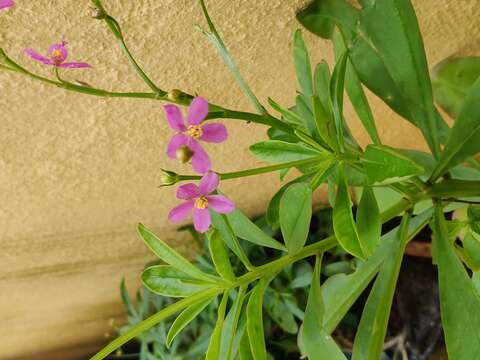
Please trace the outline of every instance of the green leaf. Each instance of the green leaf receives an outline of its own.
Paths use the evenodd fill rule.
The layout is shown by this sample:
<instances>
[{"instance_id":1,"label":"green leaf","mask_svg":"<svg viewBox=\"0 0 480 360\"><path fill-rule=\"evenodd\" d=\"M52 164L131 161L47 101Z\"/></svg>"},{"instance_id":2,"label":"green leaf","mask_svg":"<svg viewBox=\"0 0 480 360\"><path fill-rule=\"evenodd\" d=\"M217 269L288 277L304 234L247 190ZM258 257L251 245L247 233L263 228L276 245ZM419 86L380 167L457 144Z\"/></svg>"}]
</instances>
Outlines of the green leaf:
<instances>
[{"instance_id":1,"label":"green leaf","mask_svg":"<svg viewBox=\"0 0 480 360\"><path fill-rule=\"evenodd\" d=\"M365 258L361 247L356 225L353 218L352 209L352 202L350 198L348 187L346 180L343 166L338 166L338 175L337 192L333 209L333 226L336 238L344 250L356 257L361 258Z\"/></svg>"},{"instance_id":2,"label":"green leaf","mask_svg":"<svg viewBox=\"0 0 480 360\"><path fill-rule=\"evenodd\" d=\"M205 360L216 360L220 359L221 346L222 338L222 331L224 324L227 302L228 304L229 293L228 289L223 295L222 299L217 312L217 320L212 334L210 340L206 355Z\"/></svg>"},{"instance_id":3,"label":"green leaf","mask_svg":"<svg viewBox=\"0 0 480 360\"><path fill-rule=\"evenodd\" d=\"M383 236L379 246L371 257L367 261L359 263L357 268L354 273L347 275L343 274L335 275L327 279L323 286L323 297L325 306L324 327L327 333L331 333L337 326L353 304L365 289L388 257L398 237L399 226L394 229ZM414 217L410 222L408 233L408 238L411 239L427 224L430 219L432 214L432 210L427 210L418 216Z\"/></svg>"},{"instance_id":4,"label":"green leaf","mask_svg":"<svg viewBox=\"0 0 480 360\"><path fill-rule=\"evenodd\" d=\"M307 98L304 94L300 94L296 96L296 103L295 110L301 118L303 122L305 128L308 132L308 134L317 138L317 134L315 134L316 129L314 117L311 108L310 104L309 97ZM322 142L320 145L324 145Z\"/></svg>"},{"instance_id":5,"label":"green leaf","mask_svg":"<svg viewBox=\"0 0 480 360\"><path fill-rule=\"evenodd\" d=\"M329 112L322 104L321 100L315 95L312 99L313 109L317 131L324 142L333 150L338 151L338 145L334 121Z\"/></svg>"},{"instance_id":6,"label":"green leaf","mask_svg":"<svg viewBox=\"0 0 480 360\"><path fill-rule=\"evenodd\" d=\"M233 304L229 311L227 316L224 322L222 330L222 337L221 342L220 359L225 359L230 360L233 356L233 351L235 338L244 301L246 288L244 287L240 287L236 296Z\"/></svg>"},{"instance_id":7,"label":"green leaf","mask_svg":"<svg viewBox=\"0 0 480 360\"><path fill-rule=\"evenodd\" d=\"M371 256L378 245L380 241L381 231L382 226L379 207L374 194L370 187L364 187L357 211L356 218L357 229L361 247L366 257Z\"/></svg>"},{"instance_id":8,"label":"green leaf","mask_svg":"<svg viewBox=\"0 0 480 360\"><path fill-rule=\"evenodd\" d=\"M480 299L467 272L455 253L448 238L448 232L444 217L442 208L437 205L432 226L434 237L434 251L438 268L441 313L446 345L449 359L462 360L468 360L475 359L480 352L480 312Z\"/></svg>"},{"instance_id":9,"label":"green leaf","mask_svg":"<svg viewBox=\"0 0 480 360\"><path fill-rule=\"evenodd\" d=\"M142 238L149 249L162 260L173 267L189 275L194 278L209 281L215 280L216 278L203 272L174 250L161 240L142 224L139 224L137 229Z\"/></svg>"},{"instance_id":10,"label":"green leaf","mask_svg":"<svg viewBox=\"0 0 480 360\"><path fill-rule=\"evenodd\" d=\"M468 208L467 213L471 228L475 233L480 234L480 205L476 205L472 204L468 206Z\"/></svg>"},{"instance_id":11,"label":"green leaf","mask_svg":"<svg viewBox=\"0 0 480 360\"><path fill-rule=\"evenodd\" d=\"M416 163L410 158L392 148L385 145L368 145L365 151L363 160L368 180L370 184L372 184L390 179L390 182L409 177L422 174L426 171L422 166Z\"/></svg>"},{"instance_id":12,"label":"green leaf","mask_svg":"<svg viewBox=\"0 0 480 360\"><path fill-rule=\"evenodd\" d=\"M303 94L310 97L313 93L313 87L312 72L308 50L303 39L302 34L300 30L296 30L294 34L293 41L293 49L294 61L298 83L299 83Z\"/></svg>"},{"instance_id":13,"label":"green leaf","mask_svg":"<svg viewBox=\"0 0 480 360\"><path fill-rule=\"evenodd\" d=\"M211 32L202 31L207 38L217 50L223 60L225 64L232 74L237 83L245 95L252 103L256 108L259 113L265 113L265 110L241 74L234 61L230 54L226 48L215 27L208 13L207 9L203 0L200 1L202 9L204 15L207 21L210 31Z\"/></svg>"},{"instance_id":14,"label":"green leaf","mask_svg":"<svg viewBox=\"0 0 480 360\"><path fill-rule=\"evenodd\" d=\"M316 172L312 179L310 183L312 191L316 190L322 183L326 182L328 177L332 172L336 163L332 160L326 160L323 162L318 166L317 167Z\"/></svg>"},{"instance_id":15,"label":"green leaf","mask_svg":"<svg viewBox=\"0 0 480 360\"><path fill-rule=\"evenodd\" d=\"M463 242L463 246L465 253L468 257L472 265L472 270L480 271L480 235L475 235L472 230L469 229L466 233Z\"/></svg>"},{"instance_id":16,"label":"green leaf","mask_svg":"<svg viewBox=\"0 0 480 360\"><path fill-rule=\"evenodd\" d=\"M283 195L288 188L295 183L304 182L308 181L312 176L311 174L306 174L295 179L287 183L280 188L271 199L267 209L266 216L267 221L273 229L277 229L279 226L279 213L280 201Z\"/></svg>"},{"instance_id":17,"label":"green leaf","mask_svg":"<svg viewBox=\"0 0 480 360\"><path fill-rule=\"evenodd\" d=\"M247 329L251 352L254 360L267 360L267 355L263 323L263 318L262 307L264 294L266 285L264 280L261 279L252 291L248 301L246 309L247 319Z\"/></svg>"},{"instance_id":18,"label":"green leaf","mask_svg":"<svg viewBox=\"0 0 480 360\"><path fill-rule=\"evenodd\" d=\"M175 337L192 321L209 305L216 296L212 297L197 303L191 305L181 312L175 320L171 326L167 335L166 344L167 348L169 348Z\"/></svg>"},{"instance_id":19,"label":"green leaf","mask_svg":"<svg viewBox=\"0 0 480 360\"><path fill-rule=\"evenodd\" d=\"M442 61L433 68L432 73L432 84L435 100L448 114L454 118L458 116L463 105L465 99L474 83L480 75L480 57L470 56L472 57L448 58Z\"/></svg>"},{"instance_id":20,"label":"green leaf","mask_svg":"<svg viewBox=\"0 0 480 360\"><path fill-rule=\"evenodd\" d=\"M207 234L209 242L210 253L216 270L219 275L223 278L230 281L234 281L236 278L231 265L228 253L224 245L224 242L218 230L214 229Z\"/></svg>"},{"instance_id":21,"label":"green leaf","mask_svg":"<svg viewBox=\"0 0 480 360\"><path fill-rule=\"evenodd\" d=\"M159 295L171 297L186 297L215 285L215 283L198 281L180 270L168 265L155 265L144 270L141 276L143 284L151 291Z\"/></svg>"},{"instance_id":22,"label":"green leaf","mask_svg":"<svg viewBox=\"0 0 480 360\"><path fill-rule=\"evenodd\" d=\"M127 308L127 312L128 316L136 317L140 317L135 307L130 300L127 289L125 284L125 280L123 277L120 286L120 292L121 298L123 302Z\"/></svg>"},{"instance_id":23,"label":"green leaf","mask_svg":"<svg viewBox=\"0 0 480 360\"><path fill-rule=\"evenodd\" d=\"M476 291L478 296L480 297L480 271L477 271L473 273L472 278L472 282L474 287Z\"/></svg>"},{"instance_id":24,"label":"green leaf","mask_svg":"<svg viewBox=\"0 0 480 360\"><path fill-rule=\"evenodd\" d=\"M361 360L380 359L384 344L384 340L386 335L388 322L396 284L400 270L403 255L408 238L408 229L410 218L410 214L406 213L403 217L398 234L397 241L391 249L388 256L389 260L384 263L370 293L364 308L359 326L355 337L352 360Z\"/></svg>"},{"instance_id":25,"label":"green leaf","mask_svg":"<svg viewBox=\"0 0 480 360\"><path fill-rule=\"evenodd\" d=\"M247 331L244 331L239 344L239 354L240 360L254 360L254 358L251 350L250 343Z\"/></svg>"},{"instance_id":26,"label":"green leaf","mask_svg":"<svg viewBox=\"0 0 480 360\"><path fill-rule=\"evenodd\" d=\"M355 111L370 137L375 144L379 144L381 143L371 109L355 69L352 65L349 59L346 66L345 85L347 93ZM339 56L347 50L341 33L338 28L334 31L333 38L333 42L337 59L338 60Z\"/></svg>"},{"instance_id":27,"label":"green leaf","mask_svg":"<svg viewBox=\"0 0 480 360\"><path fill-rule=\"evenodd\" d=\"M283 300L280 293L272 291L273 293L271 295L268 291L265 296L265 303L264 307L268 314L286 333L293 334L297 334L298 330L298 326L293 315Z\"/></svg>"},{"instance_id":28,"label":"green leaf","mask_svg":"<svg viewBox=\"0 0 480 360\"><path fill-rule=\"evenodd\" d=\"M480 153L480 123L479 119L480 107L480 77L474 84L466 98L460 113L451 130L447 142L439 160L436 168L432 175L432 179L436 179L444 173L445 171L462 162L469 157Z\"/></svg>"},{"instance_id":29,"label":"green leaf","mask_svg":"<svg viewBox=\"0 0 480 360\"><path fill-rule=\"evenodd\" d=\"M246 216L237 208L232 212L226 215L231 225L233 230L237 236L241 238L254 244L262 246L276 249L285 251L286 250L285 246L276 240L266 234Z\"/></svg>"},{"instance_id":30,"label":"green leaf","mask_svg":"<svg viewBox=\"0 0 480 360\"><path fill-rule=\"evenodd\" d=\"M436 115L433 103L433 95L423 42L414 10L410 2L405 0L393 0L389 1L377 1L364 7L359 16L359 30L357 34L365 36L367 42L377 50L387 69L407 103L412 117L421 130L433 154L438 157L440 149L437 132Z\"/></svg>"},{"instance_id":31,"label":"green leaf","mask_svg":"<svg viewBox=\"0 0 480 360\"><path fill-rule=\"evenodd\" d=\"M300 116L296 113L294 111L288 110L283 108L271 98L268 98L268 102L271 107L276 111L280 113L285 121L292 125L296 127L304 127L304 122Z\"/></svg>"},{"instance_id":32,"label":"green leaf","mask_svg":"<svg viewBox=\"0 0 480 360\"><path fill-rule=\"evenodd\" d=\"M270 140L268 141L260 142L250 146L251 152L262 160L273 163L280 163L298 160L302 160L322 156L328 157L328 153L323 153L310 147L297 143L291 143L275 140Z\"/></svg>"},{"instance_id":33,"label":"green leaf","mask_svg":"<svg viewBox=\"0 0 480 360\"><path fill-rule=\"evenodd\" d=\"M251 263L240 244L229 220L225 215L212 211L210 213L214 227L218 230L224 242L241 261L247 269L253 268Z\"/></svg>"},{"instance_id":34,"label":"green leaf","mask_svg":"<svg viewBox=\"0 0 480 360\"><path fill-rule=\"evenodd\" d=\"M302 337L303 347L310 360L321 360L325 359L332 360L341 360L346 359L346 357L332 338L325 330L323 326L323 320L325 311L323 301L320 285L321 260L317 257L312 284L310 288L305 314L302 333Z\"/></svg>"},{"instance_id":35,"label":"green leaf","mask_svg":"<svg viewBox=\"0 0 480 360\"><path fill-rule=\"evenodd\" d=\"M312 211L312 204L311 189L307 183L298 183L290 186L285 192L280 202L280 210L279 214L281 231L287 248L290 255L293 255L302 249L306 241L308 235Z\"/></svg>"},{"instance_id":36,"label":"green leaf","mask_svg":"<svg viewBox=\"0 0 480 360\"><path fill-rule=\"evenodd\" d=\"M336 133L341 151L343 150L344 142L344 137L343 102L344 85L346 69L347 59L347 53L343 53L338 59L335 66L332 76L330 86L330 95L332 99L333 111L334 119L335 121Z\"/></svg>"}]
</instances>

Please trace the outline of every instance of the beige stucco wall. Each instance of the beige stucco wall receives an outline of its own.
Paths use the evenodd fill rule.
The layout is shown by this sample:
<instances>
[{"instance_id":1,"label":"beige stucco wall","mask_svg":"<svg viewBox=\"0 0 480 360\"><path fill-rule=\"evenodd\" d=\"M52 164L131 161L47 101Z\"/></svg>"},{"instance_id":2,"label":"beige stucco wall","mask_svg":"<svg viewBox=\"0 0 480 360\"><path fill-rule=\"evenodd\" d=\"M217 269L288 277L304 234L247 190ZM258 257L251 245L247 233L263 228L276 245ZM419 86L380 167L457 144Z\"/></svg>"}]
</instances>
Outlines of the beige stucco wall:
<instances>
[{"instance_id":1,"label":"beige stucco wall","mask_svg":"<svg viewBox=\"0 0 480 360\"><path fill-rule=\"evenodd\" d=\"M83 358L101 344L109 328L108 319L122 315L117 286L124 275L132 288L136 287L139 272L150 256L134 231L137 221L154 227L164 239L184 250L187 238L166 221L167 211L175 202L173 189L158 189L160 167L187 170L162 156L170 132L164 120L159 102L148 100L101 99L67 92L0 71L0 340L0 359L66 359ZM192 0L105 0L105 5L122 24L131 49L147 72L164 89L178 88L205 96L212 101L235 109L252 110L212 48L193 24L204 24L197 2ZM21 52L25 46L45 51L49 44L63 38L68 41L72 58L93 63L93 69L65 71L65 78L83 80L95 86L115 90L148 90L131 69L103 24L87 16L89 1L67 0L36 1L18 0L16 9L0 13L0 45L13 57L33 71L49 75L49 69L30 61ZM294 10L306 1L299 0L209 0L212 15L241 70L261 100L271 96L283 104L291 104L296 88L289 41L295 28ZM479 8L477 1L417 0L415 4L431 65L450 55L480 54ZM248 152L248 145L265 137L262 127L226 120L231 136L228 141L211 152L217 171L228 171L247 167L256 163ZM279 182L273 175L223 183L222 188L241 208L250 213L260 213ZM422 147L418 133L404 121L400 121L374 98L375 111L385 143L407 147ZM314 59L331 58L330 45L307 34ZM365 140L365 136L354 116L349 116L355 133Z\"/></svg>"}]
</instances>

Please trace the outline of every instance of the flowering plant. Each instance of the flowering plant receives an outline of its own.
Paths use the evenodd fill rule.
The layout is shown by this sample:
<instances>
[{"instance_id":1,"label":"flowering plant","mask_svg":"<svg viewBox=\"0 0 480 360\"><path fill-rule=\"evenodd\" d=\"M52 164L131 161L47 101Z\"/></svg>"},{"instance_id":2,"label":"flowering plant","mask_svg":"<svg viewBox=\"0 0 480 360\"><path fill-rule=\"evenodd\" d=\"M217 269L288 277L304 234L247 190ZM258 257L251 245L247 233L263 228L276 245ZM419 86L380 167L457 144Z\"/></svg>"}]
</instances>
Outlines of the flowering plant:
<instances>
[{"instance_id":1,"label":"flowering plant","mask_svg":"<svg viewBox=\"0 0 480 360\"><path fill-rule=\"evenodd\" d=\"M442 318L446 345L450 359L476 359L480 351L480 163L477 157L480 150L480 69L478 58L450 59L436 66L432 80L429 74L423 43L413 8L408 0L359 0L361 7L355 7L345 0L316 0L296 15L306 29L333 42L337 61L331 73L327 62L318 63L312 70L307 47L299 30L293 36L293 56L300 89L292 107L285 107L268 98L274 116L255 95L237 68L208 13L204 1L199 0L209 28L204 34L216 48L244 93L256 108L257 113L231 110L178 90L165 91L158 87L140 67L127 47L120 25L103 6L100 0L92 0L95 18L104 22L117 40L136 72L149 88L151 92L114 92L64 80L59 73L63 68L87 68L89 63L66 63L67 51L64 42L52 46L45 57L31 50L24 51L33 59L54 67L55 78L42 77L21 66L0 49L0 67L67 90L95 96L146 98L172 103L164 106L166 120L175 132L166 150L168 157L190 164L196 174L179 174L163 169L163 186L170 186L184 181L199 180L199 184L189 183L177 187L177 198L185 201L169 212L170 221L183 221L192 212L194 227L207 238L215 271L201 269L179 254L142 224L138 225L138 232L147 245L165 264L148 267L142 274L143 284L154 293L179 299L132 327L91 358L99 360L164 319L179 313L168 332L167 345L211 303L220 297L215 324L210 337L206 359L267 359L263 320L264 298L272 282L281 271L304 259L316 258L302 323L298 329L298 344L304 355L311 359L345 359L345 354L330 335L362 292L373 283L356 332L353 350L353 360L379 359L384 346L392 300L404 252L410 240L426 226L432 230L432 258L437 267ZM209 123L220 117L267 125L269 140L251 145L252 153L272 165L228 173L218 173L200 142L222 143L227 137L225 125ZM266 211L266 219L272 228L281 230L281 240L260 229L217 189L220 181L277 171L283 176L291 169L296 169L298 176L282 186L271 200ZM382 143L363 86L369 89L393 110L421 130L430 152L424 152L394 148ZM312 193L322 186L327 187L332 208L334 235L318 241L307 242L312 214ZM322 256L335 249L355 260L356 268L352 273L322 277ZM345 91L372 142L361 148L350 132L343 111ZM253 263L244 249L245 242L274 251L278 258L266 263ZM400 225L387 232L382 231L382 224L401 216ZM360 195L354 216L350 186L354 186ZM455 119L452 128L447 125L436 104ZM232 268L231 257L237 258L243 265L241 272ZM452 221L444 215L455 210L464 217ZM0 1L0 9L13 6L13 1ZM178 106L189 106L186 120ZM380 191L390 191L388 199L381 198Z\"/></svg>"}]
</instances>

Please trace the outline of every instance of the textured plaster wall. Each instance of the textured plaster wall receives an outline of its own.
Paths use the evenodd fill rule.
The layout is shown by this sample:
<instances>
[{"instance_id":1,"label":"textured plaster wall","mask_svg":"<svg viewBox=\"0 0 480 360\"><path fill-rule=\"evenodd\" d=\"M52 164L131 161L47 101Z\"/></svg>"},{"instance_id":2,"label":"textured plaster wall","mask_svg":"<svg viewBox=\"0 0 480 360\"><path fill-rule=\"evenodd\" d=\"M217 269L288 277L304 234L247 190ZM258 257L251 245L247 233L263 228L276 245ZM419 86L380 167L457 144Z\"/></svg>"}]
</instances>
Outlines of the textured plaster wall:
<instances>
[{"instance_id":1,"label":"textured plaster wall","mask_svg":"<svg viewBox=\"0 0 480 360\"><path fill-rule=\"evenodd\" d=\"M118 295L118 284L124 275L131 289L137 286L139 273L146 261L152 258L134 231L136 222L142 222L156 229L162 237L183 251L187 249L188 239L165 220L168 210L175 202L173 189L158 190L160 167L187 170L162 156L170 132L163 118L160 103L152 100L129 100L96 98L62 91L16 75L0 72L0 339L0 359L83 359L102 344L111 318L121 318L122 310ZM212 101L235 109L252 110L212 48L193 24L204 24L197 2L192 0L104 0L105 5L123 26L127 42L145 70L164 89L178 88L205 96ZM89 1L69 0L34 1L18 0L16 9L0 13L0 44L14 59L36 72L51 76L50 69L30 61L21 52L25 46L45 51L50 43L66 39L73 59L87 61L95 66L90 70L70 70L63 75L68 79L85 81L98 87L120 91L148 90L132 70L103 24L87 16ZM293 12L306 1L297 0L209 0L212 15L241 70L261 100L270 95L282 104L291 104L296 90L290 43L293 30L298 27ZM480 54L479 1L415 0L415 4L431 65L451 55ZM264 128L226 120L231 136L226 144L211 149L215 168L221 172L244 168L257 163L248 152L248 145L265 137ZM277 177L264 175L242 181L225 182L222 187L242 209L252 214L261 212L278 183ZM391 145L424 148L418 132L372 98L382 138ZM329 44L308 34L306 38L315 60L333 59ZM357 120L347 108L353 130L365 143L366 137Z\"/></svg>"}]
</instances>

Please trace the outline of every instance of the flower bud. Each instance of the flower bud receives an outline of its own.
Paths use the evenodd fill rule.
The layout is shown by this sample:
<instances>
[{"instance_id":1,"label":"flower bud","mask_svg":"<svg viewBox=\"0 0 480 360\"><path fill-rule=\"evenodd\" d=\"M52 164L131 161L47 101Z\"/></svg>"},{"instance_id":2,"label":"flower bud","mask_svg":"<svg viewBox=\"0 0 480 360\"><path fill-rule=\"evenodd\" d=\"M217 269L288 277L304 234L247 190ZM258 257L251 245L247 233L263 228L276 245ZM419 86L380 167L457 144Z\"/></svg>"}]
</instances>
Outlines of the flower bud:
<instances>
[{"instance_id":1,"label":"flower bud","mask_svg":"<svg viewBox=\"0 0 480 360\"><path fill-rule=\"evenodd\" d=\"M175 184L178 180L178 174L174 172L162 169L162 172L160 180L161 183L160 186L170 186Z\"/></svg>"},{"instance_id":2,"label":"flower bud","mask_svg":"<svg viewBox=\"0 0 480 360\"><path fill-rule=\"evenodd\" d=\"M183 146L176 150L176 157L180 162L185 163L189 162L193 155L192 149L191 151L187 146Z\"/></svg>"},{"instance_id":3,"label":"flower bud","mask_svg":"<svg viewBox=\"0 0 480 360\"><path fill-rule=\"evenodd\" d=\"M167 98L172 101L177 101L181 98L183 94L182 91L181 91L177 89L171 89L167 94Z\"/></svg>"},{"instance_id":4,"label":"flower bud","mask_svg":"<svg viewBox=\"0 0 480 360\"><path fill-rule=\"evenodd\" d=\"M105 19L106 15L106 13L101 9L97 7L91 7L90 10L89 14L91 18L102 20L100 19Z\"/></svg>"}]
</instances>

